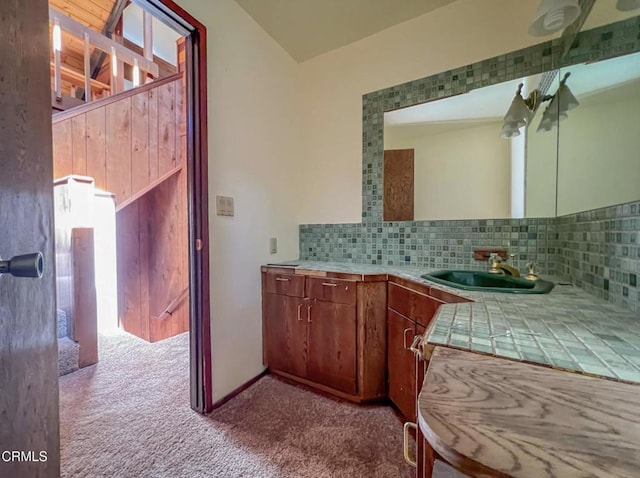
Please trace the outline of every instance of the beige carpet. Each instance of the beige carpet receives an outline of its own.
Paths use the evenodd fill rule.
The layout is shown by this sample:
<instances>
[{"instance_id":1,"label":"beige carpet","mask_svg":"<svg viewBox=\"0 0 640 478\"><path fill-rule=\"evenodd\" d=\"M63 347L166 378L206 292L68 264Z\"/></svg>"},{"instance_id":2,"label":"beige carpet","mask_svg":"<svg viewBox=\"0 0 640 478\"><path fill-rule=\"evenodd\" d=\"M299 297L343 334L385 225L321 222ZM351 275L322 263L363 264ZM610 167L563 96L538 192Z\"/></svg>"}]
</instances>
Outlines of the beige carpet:
<instances>
[{"instance_id":1,"label":"beige carpet","mask_svg":"<svg viewBox=\"0 0 640 478\"><path fill-rule=\"evenodd\" d=\"M60 378L61 455L63 477L261 477L311 477L315 478L332 477L412 477L414 472L404 462L402 456L402 426L390 408L383 406L357 406L327 398L267 376L209 416L202 416L189 409L188 374L188 335L185 334L151 345L128 334L100 338L100 363ZM445 471L435 476L449 477L449 471Z\"/></svg>"}]
</instances>

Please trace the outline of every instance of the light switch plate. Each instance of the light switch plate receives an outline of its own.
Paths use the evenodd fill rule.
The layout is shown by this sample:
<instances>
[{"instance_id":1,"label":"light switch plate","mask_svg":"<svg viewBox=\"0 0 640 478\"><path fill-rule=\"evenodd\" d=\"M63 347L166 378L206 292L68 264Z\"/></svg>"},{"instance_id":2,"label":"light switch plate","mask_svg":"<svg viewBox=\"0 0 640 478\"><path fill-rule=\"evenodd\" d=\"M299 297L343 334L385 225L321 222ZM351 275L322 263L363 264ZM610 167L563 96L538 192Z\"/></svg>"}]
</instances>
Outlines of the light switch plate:
<instances>
[{"instance_id":1,"label":"light switch plate","mask_svg":"<svg viewBox=\"0 0 640 478\"><path fill-rule=\"evenodd\" d=\"M216 195L216 214L220 216L234 216L234 204L233 197Z\"/></svg>"},{"instance_id":2,"label":"light switch plate","mask_svg":"<svg viewBox=\"0 0 640 478\"><path fill-rule=\"evenodd\" d=\"M277 238L273 237L269 239L269 244L270 254L276 254L277 252Z\"/></svg>"}]
</instances>

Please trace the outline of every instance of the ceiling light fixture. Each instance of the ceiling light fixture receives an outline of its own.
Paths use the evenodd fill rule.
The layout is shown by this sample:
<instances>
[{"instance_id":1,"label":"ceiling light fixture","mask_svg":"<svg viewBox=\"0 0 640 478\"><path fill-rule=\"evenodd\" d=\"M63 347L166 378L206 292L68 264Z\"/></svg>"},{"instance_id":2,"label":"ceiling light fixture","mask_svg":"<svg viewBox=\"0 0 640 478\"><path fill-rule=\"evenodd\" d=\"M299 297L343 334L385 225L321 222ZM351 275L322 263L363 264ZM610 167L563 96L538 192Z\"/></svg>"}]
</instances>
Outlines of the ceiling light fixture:
<instances>
[{"instance_id":1,"label":"ceiling light fixture","mask_svg":"<svg viewBox=\"0 0 640 478\"><path fill-rule=\"evenodd\" d=\"M138 61L137 59L134 59L133 74L133 86L137 88L140 84L140 73Z\"/></svg>"},{"instance_id":2,"label":"ceiling light fixture","mask_svg":"<svg viewBox=\"0 0 640 478\"><path fill-rule=\"evenodd\" d=\"M570 25L580 16L581 8L577 0L543 0L540 5L534 17L534 19L529 29L529 34L533 36L545 36L563 29Z\"/></svg>"},{"instance_id":3,"label":"ceiling light fixture","mask_svg":"<svg viewBox=\"0 0 640 478\"><path fill-rule=\"evenodd\" d=\"M56 18L54 21L53 32L53 49L54 53L59 52L61 51L62 47L61 32L61 28L59 22L60 21Z\"/></svg>"},{"instance_id":4,"label":"ceiling light fixture","mask_svg":"<svg viewBox=\"0 0 640 478\"><path fill-rule=\"evenodd\" d=\"M111 65L112 75L114 78L117 77L118 73L117 56L116 51L114 47L111 47Z\"/></svg>"}]
</instances>

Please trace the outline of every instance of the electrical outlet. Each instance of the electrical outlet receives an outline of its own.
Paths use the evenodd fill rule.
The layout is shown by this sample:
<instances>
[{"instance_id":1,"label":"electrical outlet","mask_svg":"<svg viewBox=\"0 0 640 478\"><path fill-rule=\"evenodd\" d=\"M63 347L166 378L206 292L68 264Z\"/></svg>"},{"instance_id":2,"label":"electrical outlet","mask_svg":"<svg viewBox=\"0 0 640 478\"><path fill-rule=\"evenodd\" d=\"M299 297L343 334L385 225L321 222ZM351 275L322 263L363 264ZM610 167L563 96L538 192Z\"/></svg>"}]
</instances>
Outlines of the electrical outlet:
<instances>
[{"instance_id":1,"label":"electrical outlet","mask_svg":"<svg viewBox=\"0 0 640 478\"><path fill-rule=\"evenodd\" d=\"M269 239L269 244L270 254L276 254L277 252L277 238L274 237Z\"/></svg>"}]
</instances>

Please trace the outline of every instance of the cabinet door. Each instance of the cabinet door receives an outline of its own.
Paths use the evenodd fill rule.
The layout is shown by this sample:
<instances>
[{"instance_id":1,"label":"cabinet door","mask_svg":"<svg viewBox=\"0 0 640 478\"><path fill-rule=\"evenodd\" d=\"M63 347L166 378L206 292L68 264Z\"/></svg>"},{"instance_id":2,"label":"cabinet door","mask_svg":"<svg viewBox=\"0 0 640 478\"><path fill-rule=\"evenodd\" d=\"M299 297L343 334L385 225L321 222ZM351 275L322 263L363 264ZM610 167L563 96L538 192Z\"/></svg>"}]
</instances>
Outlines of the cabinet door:
<instances>
[{"instance_id":1,"label":"cabinet door","mask_svg":"<svg viewBox=\"0 0 640 478\"><path fill-rule=\"evenodd\" d=\"M424 326L428 326L439 306L444 302L428 295L422 293L394 283L389 283L388 294L388 306L398 312L409 318L415 322Z\"/></svg>"},{"instance_id":2,"label":"cabinet door","mask_svg":"<svg viewBox=\"0 0 640 478\"><path fill-rule=\"evenodd\" d=\"M416 478L431 478L432 476L434 464L436 456L434 451L422 433L419 425L418 424L416 439L416 457L417 465ZM428 367L428 362L421 360L417 360L416 370L417 392L419 394L426 376L426 372ZM423 334L425 329L418 326L417 329L418 334Z\"/></svg>"},{"instance_id":3,"label":"cabinet door","mask_svg":"<svg viewBox=\"0 0 640 478\"><path fill-rule=\"evenodd\" d=\"M308 355L307 370L309 379L327 386L352 394L356 394L356 306L320 301L313 301L309 304L307 317L308 335Z\"/></svg>"},{"instance_id":4,"label":"cabinet door","mask_svg":"<svg viewBox=\"0 0 640 478\"><path fill-rule=\"evenodd\" d=\"M307 333L306 312L306 305L309 301L299 298L276 294L265 294L265 305L266 339L265 343L267 362L269 368L286 372L302 377L306 377L306 352L307 346L306 337Z\"/></svg>"},{"instance_id":5,"label":"cabinet door","mask_svg":"<svg viewBox=\"0 0 640 478\"><path fill-rule=\"evenodd\" d=\"M388 308L387 333L387 341L388 355L387 359L388 377L388 396L404 416L410 421L415 421L416 401L415 355L408 349L413 339L415 332L414 322L392 310Z\"/></svg>"}]
</instances>

